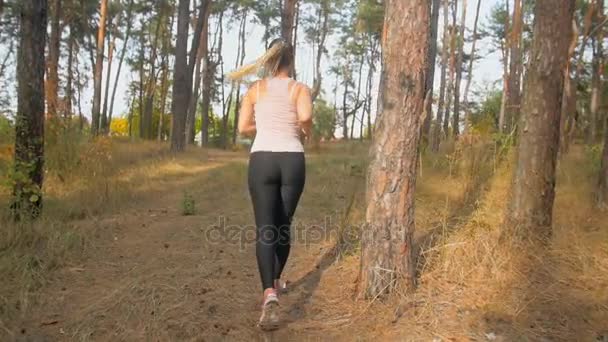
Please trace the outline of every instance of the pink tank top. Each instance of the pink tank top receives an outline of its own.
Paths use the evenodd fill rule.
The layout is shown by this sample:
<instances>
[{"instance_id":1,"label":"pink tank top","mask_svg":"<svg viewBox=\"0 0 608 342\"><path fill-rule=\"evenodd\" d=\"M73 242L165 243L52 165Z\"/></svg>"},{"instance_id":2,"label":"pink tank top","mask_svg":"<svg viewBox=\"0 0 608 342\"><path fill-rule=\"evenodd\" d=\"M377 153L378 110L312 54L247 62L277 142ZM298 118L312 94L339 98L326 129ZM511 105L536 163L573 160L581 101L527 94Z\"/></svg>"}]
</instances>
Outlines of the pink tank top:
<instances>
[{"instance_id":1,"label":"pink tank top","mask_svg":"<svg viewBox=\"0 0 608 342\"><path fill-rule=\"evenodd\" d=\"M254 113L257 133L250 152L262 151L273 152L304 152L303 146L300 140L300 134L301 129L298 122L296 104L292 100L297 84L291 78L283 79L269 78L266 82L266 93L261 97L258 90L256 103L254 107ZM294 82L291 91L289 89L290 82Z\"/></svg>"}]
</instances>

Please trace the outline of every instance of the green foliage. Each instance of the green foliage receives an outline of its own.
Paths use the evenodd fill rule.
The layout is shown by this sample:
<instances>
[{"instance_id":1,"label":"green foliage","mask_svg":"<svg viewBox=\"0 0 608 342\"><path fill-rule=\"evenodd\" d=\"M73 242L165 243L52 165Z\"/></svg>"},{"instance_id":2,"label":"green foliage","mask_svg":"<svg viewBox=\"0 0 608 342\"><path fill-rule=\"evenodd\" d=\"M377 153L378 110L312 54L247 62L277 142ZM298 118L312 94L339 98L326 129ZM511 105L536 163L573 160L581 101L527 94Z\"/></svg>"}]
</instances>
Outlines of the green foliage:
<instances>
[{"instance_id":1,"label":"green foliage","mask_svg":"<svg viewBox=\"0 0 608 342\"><path fill-rule=\"evenodd\" d=\"M323 99L318 99L315 103L313 121L313 138L315 141L319 141L322 139L329 140L334 138L334 134L336 125L336 114L333 108L327 104L327 102Z\"/></svg>"},{"instance_id":2,"label":"green foliage","mask_svg":"<svg viewBox=\"0 0 608 342\"><path fill-rule=\"evenodd\" d=\"M601 167L601 163L603 148L602 144L597 144L593 145L585 145L585 153L587 161L589 165L588 169L590 174L595 176L598 174Z\"/></svg>"},{"instance_id":3,"label":"green foliage","mask_svg":"<svg viewBox=\"0 0 608 342\"><path fill-rule=\"evenodd\" d=\"M182 209L182 215L185 216L190 216L195 215L196 211L196 205L195 201L193 197L189 192L185 191L183 197L181 205Z\"/></svg>"},{"instance_id":4,"label":"green foliage","mask_svg":"<svg viewBox=\"0 0 608 342\"><path fill-rule=\"evenodd\" d=\"M0 144L12 144L14 141L14 132L15 134L13 123L7 118L1 114L0 115Z\"/></svg>"}]
</instances>

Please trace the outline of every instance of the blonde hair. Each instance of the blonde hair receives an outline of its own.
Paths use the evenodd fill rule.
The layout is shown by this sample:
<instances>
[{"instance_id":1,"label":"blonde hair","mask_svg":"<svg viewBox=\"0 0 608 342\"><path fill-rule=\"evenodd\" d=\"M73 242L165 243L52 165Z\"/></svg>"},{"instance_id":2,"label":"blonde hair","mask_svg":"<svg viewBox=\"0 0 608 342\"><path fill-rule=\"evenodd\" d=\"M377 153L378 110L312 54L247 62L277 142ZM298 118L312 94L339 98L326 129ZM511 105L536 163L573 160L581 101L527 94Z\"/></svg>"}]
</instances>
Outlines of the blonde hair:
<instances>
[{"instance_id":1,"label":"blonde hair","mask_svg":"<svg viewBox=\"0 0 608 342\"><path fill-rule=\"evenodd\" d=\"M292 63L293 56L293 52L290 44L281 39L277 39L270 44L270 47L265 54L258 58L255 62L241 66L240 68L227 74L227 76L230 80L235 81L241 80L246 77L253 74L258 74L261 70L266 75L276 75L282 67Z\"/></svg>"}]
</instances>

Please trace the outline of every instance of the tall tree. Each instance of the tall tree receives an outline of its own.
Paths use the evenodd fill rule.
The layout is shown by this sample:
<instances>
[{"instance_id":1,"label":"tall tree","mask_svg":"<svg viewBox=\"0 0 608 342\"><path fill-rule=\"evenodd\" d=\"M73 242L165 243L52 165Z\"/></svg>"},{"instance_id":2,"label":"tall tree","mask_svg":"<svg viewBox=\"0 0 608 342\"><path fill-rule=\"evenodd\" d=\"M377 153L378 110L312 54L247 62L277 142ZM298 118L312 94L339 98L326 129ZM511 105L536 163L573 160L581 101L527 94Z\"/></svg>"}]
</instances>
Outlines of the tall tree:
<instances>
[{"instance_id":1,"label":"tall tree","mask_svg":"<svg viewBox=\"0 0 608 342\"><path fill-rule=\"evenodd\" d=\"M179 0L177 23L177 34L175 52L173 92L173 96L171 110L173 116L171 142L171 151L178 152L185 150L186 139L185 135L187 106L189 102L189 95L191 91L188 80L188 52L189 10L190 0Z\"/></svg>"},{"instance_id":2,"label":"tall tree","mask_svg":"<svg viewBox=\"0 0 608 342\"><path fill-rule=\"evenodd\" d=\"M590 124L588 138L589 143L595 143L597 134L597 126L603 88L604 59L603 52L604 29L600 27L605 17L604 12L604 0L596 0L596 4L597 10L595 11L594 20L596 24L595 33L592 37L592 47L593 47L591 88L590 115Z\"/></svg>"},{"instance_id":3,"label":"tall tree","mask_svg":"<svg viewBox=\"0 0 608 342\"><path fill-rule=\"evenodd\" d=\"M101 0L100 7L100 15L98 31L94 74L94 88L92 112L92 117L91 130L93 135L95 136L99 133L100 115L102 88L103 67L104 57L104 48L105 40L108 3L108 0Z\"/></svg>"},{"instance_id":4,"label":"tall tree","mask_svg":"<svg viewBox=\"0 0 608 342\"><path fill-rule=\"evenodd\" d=\"M281 37L286 41L291 43L294 48L294 57L295 55L295 50L296 42L294 38L294 26L296 19L296 9L298 4L298 0L283 0L283 6L281 16ZM295 62L291 72L295 78Z\"/></svg>"},{"instance_id":5,"label":"tall tree","mask_svg":"<svg viewBox=\"0 0 608 342\"><path fill-rule=\"evenodd\" d=\"M467 0L463 0L461 17L459 29L458 40L458 50L456 66L456 78L454 88L454 103L453 124L452 130L454 138L458 136L460 131L459 127L460 123L460 92L462 76L462 70L464 54L464 47L466 23L467 5Z\"/></svg>"},{"instance_id":6,"label":"tall tree","mask_svg":"<svg viewBox=\"0 0 608 342\"><path fill-rule=\"evenodd\" d=\"M61 0L53 0L51 8L51 31L49 41L49 56L47 82L47 116L50 118L57 118L59 78L58 68L60 53L61 32L62 2Z\"/></svg>"},{"instance_id":7,"label":"tall tree","mask_svg":"<svg viewBox=\"0 0 608 342\"><path fill-rule=\"evenodd\" d=\"M104 95L104 99L101 114L100 128L103 134L109 134L109 129L110 123L108 120L108 105L109 93L111 81L112 67L114 54L115 44L115 34L112 33L113 27L113 11L110 10L108 16L107 28L106 31L107 31L106 35L108 47L108 51L105 86Z\"/></svg>"},{"instance_id":8,"label":"tall tree","mask_svg":"<svg viewBox=\"0 0 608 342\"><path fill-rule=\"evenodd\" d=\"M44 158L44 113L45 109L44 96L45 52L47 17L47 0L22 0L19 7L20 31L20 39L17 62L17 77L18 103L15 127L15 175L13 191L12 209L15 219L21 219L23 214L36 218L42 208L42 194Z\"/></svg>"},{"instance_id":9,"label":"tall tree","mask_svg":"<svg viewBox=\"0 0 608 342\"><path fill-rule=\"evenodd\" d=\"M519 145L517 149L516 168L512 188L512 196L509 213L509 226L516 230L516 234L544 239L551 235L552 210L554 198L555 174L560 132L560 110L565 70L572 31L571 23L573 16L575 0L567 0L556 2L552 0L537 0L535 6L535 20L529 67L526 75L522 114L519 126Z\"/></svg>"},{"instance_id":10,"label":"tall tree","mask_svg":"<svg viewBox=\"0 0 608 342\"><path fill-rule=\"evenodd\" d=\"M449 79L447 87L446 102L443 120L443 128L446 138L450 136L449 127L450 112L452 107L455 84L455 80L457 59L456 57L457 53L457 32L456 28L457 24L457 9L458 1L452 1L452 20L450 28L450 42L449 75Z\"/></svg>"},{"instance_id":11,"label":"tall tree","mask_svg":"<svg viewBox=\"0 0 608 342\"><path fill-rule=\"evenodd\" d=\"M423 140L426 144L430 143L430 139L432 115L432 103L434 83L434 78L436 66L437 45L438 33L438 27L439 15L441 4L441 0L433 0L429 2L429 6L431 9L431 18L429 34L429 53L425 91L425 98L430 95L430 100L425 103L426 108L425 109L426 116L423 125Z\"/></svg>"},{"instance_id":12,"label":"tall tree","mask_svg":"<svg viewBox=\"0 0 608 342\"><path fill-rule=\"evenodd\" d=\"M366 297L371 298L391 292L398 289L412 289L415 285L415 269L413 235L415 223L414 216L414 196L416 185L416 170L421 121L420 114L423 110L423 102L426 81L425 77L428 55L429 23L430 15L426 0L386 0L385 5L385 29L383 43L383 54L384 80L380 89L383 103L375 131L372 149L373 158L369 166L366 198L367 204L366 218L367 226L362 237L362 249L360 283Z\"/></svg>"},{"instance_id":13,"label":"tall tree","mask_svg":"<svg viewBox=\"0 0 608 342\"><path fill-rule=\"evenodd\" d=\"M523 56L522 47L523 17L522 0L514 0L513 18L510 32L508 36L508 41L510 49L509 55L510 57L509 74L508 78L505 120L507 132L511 132L515 124L518 122L519 114L521 110L521 64L523 63L522 54ZM566 24L570 27L570 21Z\"/></svg>"},{"instance_id":14,"label":"tall tree","mask_svg":"<svg viewBox=\"0 0 608 342\"><path fill-rule=\"evenodd\" d=\"M174 152L180 152L184 150L186 145L186 128L187 114L190 98L192 95L192 77L196 62L196 56L200 42L200 38L203 30L204 16L205 9L208 5L207 2L212 0L201 0L199 7L197 19L190 51L188 53L188 35L190 18L189 13L190 0L179 0L177 26L177 36L175 52L175 59L172 108L172 117L173 121L171 140L171 150Z\"/></svg>"}]
</instances>

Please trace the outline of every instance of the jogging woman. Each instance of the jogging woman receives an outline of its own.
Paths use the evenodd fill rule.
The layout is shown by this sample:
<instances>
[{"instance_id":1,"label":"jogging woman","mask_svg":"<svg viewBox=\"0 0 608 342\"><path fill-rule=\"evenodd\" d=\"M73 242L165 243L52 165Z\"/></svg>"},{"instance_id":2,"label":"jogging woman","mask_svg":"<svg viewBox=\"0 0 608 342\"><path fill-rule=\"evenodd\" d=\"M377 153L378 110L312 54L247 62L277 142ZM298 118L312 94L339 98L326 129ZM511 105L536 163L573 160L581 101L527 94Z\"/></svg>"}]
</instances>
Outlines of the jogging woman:
<instances>
[{"instance_id":1,"label":"jogging woman","mask_svg":"<svg viewBox=\"0 0 608 342\"><path fill-rule=\"evenodd\" d=\"M230 79L240 79L247 75L255 73L262 69L266 77L253 84L243 99L238 125L240 135L255 136L249 159L248 182L257 228L256 254L263 290L263 305L259 326L265 330L273 330L279 328L278 291L282 286L281 275L290 253L290 226L305 183L305 159L302 138L310 136L312 121L312 104L310 88L288 77L294 62L293 46L281 39L277 39L270 44L267 52L254 63L229 74Z\"/></svg>"}]
</instances>

